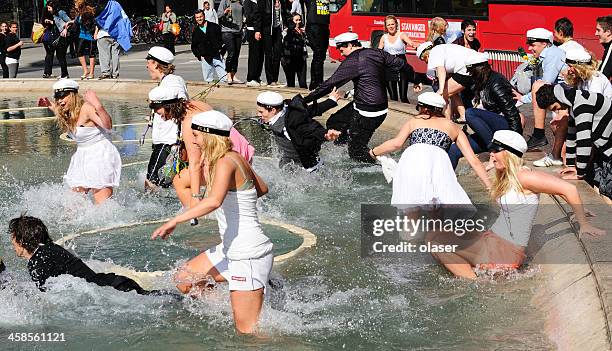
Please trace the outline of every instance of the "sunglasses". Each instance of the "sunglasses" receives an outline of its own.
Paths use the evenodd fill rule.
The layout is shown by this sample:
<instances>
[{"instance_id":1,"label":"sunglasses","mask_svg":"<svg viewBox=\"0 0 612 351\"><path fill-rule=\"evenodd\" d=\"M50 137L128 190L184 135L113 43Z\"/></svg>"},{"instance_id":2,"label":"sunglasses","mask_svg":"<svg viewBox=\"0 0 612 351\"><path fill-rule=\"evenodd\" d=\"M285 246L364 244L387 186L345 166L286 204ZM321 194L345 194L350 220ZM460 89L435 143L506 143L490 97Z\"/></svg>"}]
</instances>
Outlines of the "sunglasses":
<instances>
[{"instance_id":1,"label":"sunglasses","mask_svg":"<svg viewBox=\"0 0 612 351\"><path fill-rule=\"evenodd\" d=\"M69 95L72 92L70 91L59 91L54 93L54 98L57 99L62 99Z\"/></svg>"}]
</instances>

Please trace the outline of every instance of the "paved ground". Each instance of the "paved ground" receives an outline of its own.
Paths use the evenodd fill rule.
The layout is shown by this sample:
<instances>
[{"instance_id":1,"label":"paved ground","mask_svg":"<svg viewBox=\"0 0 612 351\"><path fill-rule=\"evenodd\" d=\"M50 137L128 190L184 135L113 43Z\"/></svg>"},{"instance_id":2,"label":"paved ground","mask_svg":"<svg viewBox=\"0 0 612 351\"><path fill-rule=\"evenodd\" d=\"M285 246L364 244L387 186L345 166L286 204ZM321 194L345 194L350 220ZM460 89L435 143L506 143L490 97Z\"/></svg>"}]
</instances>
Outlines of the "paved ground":
<instances>
[{"instance_id":1,"label":"paved ground","mask_svg":"<svg viewBox=\"0 0 612 351\"><path fill-rule=\"evenodd\" d=\"M143 79L150 79L146 69L144 59L149 48L154 45L144 44L137 44L126 54L121 56L120 61L120 78ZM38 78L42 77L44 66L45 51L42 44L34 44L27 42L24 46L21 57L18 78ZM182 76L187 80L203 80L200 62L192 55L189 45L178 45L176 48L177 55L175 63L177 67L177 74ZM248 49L248 45L243 45L240 56L237 75L239 79L246 81ZM71 78L78 79L82 74L82 69L77 59L72 59L68 54L69 73ZM325 63L325 77L329 77L335 70L338 65L337 63L333 63L328 59ZM59 76L60 70L55 59L53 74ZM285 82L285 76L281 66L279 77L279 82ZM96 78L101 73L98 65L95 71ZM265 80L265 73L262 72L262 79ZM310 54L309 65L312 56ZM307 72L309 77L310 71Z\"/></svg>"}]
</instances>

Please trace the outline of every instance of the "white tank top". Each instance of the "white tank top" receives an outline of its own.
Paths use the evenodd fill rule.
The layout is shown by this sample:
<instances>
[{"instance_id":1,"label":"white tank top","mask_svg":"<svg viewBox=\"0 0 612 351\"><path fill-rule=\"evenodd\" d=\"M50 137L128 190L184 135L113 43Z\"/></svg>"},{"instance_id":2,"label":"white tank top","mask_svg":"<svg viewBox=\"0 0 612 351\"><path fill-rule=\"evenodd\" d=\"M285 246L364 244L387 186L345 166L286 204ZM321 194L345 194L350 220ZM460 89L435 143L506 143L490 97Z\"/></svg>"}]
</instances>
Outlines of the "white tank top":
<instances>
[{"instance_id":1,"label":"white tank top","mask_svg":"<svg viewBox=\"0 0 612 351\"><path fill-rule=\"evenodd\" d=\"M273 245L269 238L264 234L258 218L258 214L256 206L257 200L257 191L255 187L246 190L228 191L228 192L221 206L215 212L222 241L224 254L231 260L241 260L258 258L268 254L272 251Z\"/></svg>"},{"instance_id":2,"label":"white tank top","mask_svg":"<svg viewBox=\"0 0 612 351\"><path fill-rule=\"evenodd\" d=\"M515 190L511 190L497 200L501 208L500 214L490 230L499 236L519 246L526 247L530 237L533 224L537 213L539 201L539 194L532 193L528 194L520 193Z\"/></svg>"},{"instance_id":3,"label":"white tank top","mask_svg":"<svg viewBox=\"0 0 612 351\"><path fill-rule=\"evenodd\" d=\"M398 37L392 44L389 40L389 36L388 34L384 34L383 36L384 44L383 50L388 53L392 55L396 55L405 54L406 52L406 45L401 38L401 33L398 33Z\"/></svg>"}]
</instances>

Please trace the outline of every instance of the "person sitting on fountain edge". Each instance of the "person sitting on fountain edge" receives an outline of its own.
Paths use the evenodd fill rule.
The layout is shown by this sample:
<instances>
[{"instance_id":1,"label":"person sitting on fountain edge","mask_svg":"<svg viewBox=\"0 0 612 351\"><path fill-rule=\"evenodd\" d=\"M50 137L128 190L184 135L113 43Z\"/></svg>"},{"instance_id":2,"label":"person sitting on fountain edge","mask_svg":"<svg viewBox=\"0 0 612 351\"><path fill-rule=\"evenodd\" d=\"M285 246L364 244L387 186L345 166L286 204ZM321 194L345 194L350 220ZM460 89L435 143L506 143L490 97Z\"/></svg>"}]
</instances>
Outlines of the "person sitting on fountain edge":
<instances>
[{"instance_id":1,"label":"person sitting on fountain edge","mask_svg":"<svg viewBox=\"0 0 612 351\"><path fill-rule=\"evenodd\" d=\"M290 100L285 100L278 92L266 91L257 96L257 114L263 123L269 125L271 129L281 153L281 158L279 164L281 168L290 163L301 164L303 168L310 172L316 171L321 164L319 152L324 141L333 141L340 135L339 131L325 128L312 118L318 116L330 109L337 106L337 101L341 96L334 87L328 99L320 103L314 102L308 106L302 96L298 94Z\"/></svg>"},{"instance_id":2,"label":"person sitting on fountain edge","mask_svg":"<svg viewBox=\"0 0 612 351\"><path fill-rule=\"evenodd\" d=\"M83 261L52 241L49 236L47 228L41 220L30 216L22 215L9 221L9 232L11 236L11 240L17 256L28 259L27 268L32 279L36 284L40 291L45 291L45 284L48 278L66 274L85 279L87 282L94 283L100 286L111 286L116 289L125 292L134 290L139 294L148 295L150 292L143 289L133 280L123 276L116 275L112 273L96 273L86 265Z\"/></svg>"}]
</instances>

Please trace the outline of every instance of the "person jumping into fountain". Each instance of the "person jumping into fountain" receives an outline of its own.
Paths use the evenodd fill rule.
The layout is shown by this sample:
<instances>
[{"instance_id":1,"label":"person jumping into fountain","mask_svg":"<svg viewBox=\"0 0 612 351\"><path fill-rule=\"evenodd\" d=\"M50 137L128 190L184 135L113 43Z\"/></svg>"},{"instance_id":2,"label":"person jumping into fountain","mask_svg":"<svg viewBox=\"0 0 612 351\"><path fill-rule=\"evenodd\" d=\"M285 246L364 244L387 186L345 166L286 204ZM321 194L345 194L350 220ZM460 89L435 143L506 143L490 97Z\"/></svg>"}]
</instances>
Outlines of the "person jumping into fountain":
<instances>
[{"instance_id":1,"label":"person jumping into fountain","mask_svg":"<svg viewBox=\"0 0 612 351\"><path fill-rule=\"evenodd\" d=\"M208 275L218 282L229 282L230 297L236 329L241 333L254 333L263 304L266 287L273 263L273 244L264 233L257 214L257 199L268 192L268 186L254 171L246 160L233 150L230 135L232 121L222 113L213 110L198 114L191 119L192 125L193 141L201 150L202 155L208 162L206 182L207 196L187 211L175 217L153 232L151 239L161 238L166 239L172 233L178 224L214 212L217 218L221 240L220 244L189 260L180 270L175 277L178 283L177 288L184 293L197 293L208 284Z\"/></svg>"},{"instance_id":2,"label":"person jumping into fountain","mask_svg":"<svg viewBox=\"0 0 612 351\"><path fill-rule=\"evenodd\" d=\"M100 204L112 196L114 187L119 185L121 170L121 159L118 151L111 141L110 134L112 127L112 119L101 103L96 94L89 89L83 97L79 93L79 86L75 81L68 79L61 79L53 85L54 95L54 102L49 101L46 97L41 99L43 104L48 106L56 115L58 124L77 144L77 149L72 158L64 180L73 191L87 194L92 191L95 204Z\"/></svg>"},{"instance_id":3,"label":"person jumping into fountain","mask_svg":"<svg viewBox=\"0 0 612 351\"><path fill-rule=\"evenodd\" d=\"M386 71L397 71L401 73L411 81L414 81L414 69L404 60L378 49L363 48L356 33L347 32L340 35L335 38L336 47L346 59L340 65L331 77L320 85L305 98L306 103L312 102L329 93L336 87L340 87L352 80L354 85L354 109L352 119L345 121L345 127L341 130L342 134L346 133L349 139L348 146L349 157L362 162L374 163L375 161L368 153L368 144L374 132L385 120L388 110L388 100L386 88ZM343 113L336 116L343 116Z\"/></svg>"},{"instance_id":4,"label":"person jumping into fountain","mask_svg":"<svg viewBox=\"0 0 612 351\"><path fill-rule=\"evenodd\" d=\"M419 95L417 107L420 114L404 124L396 137L370 150L370 156L374 158L400 149L409 138L411 144L403 153L394 173L393 182L393 192L391 204L399 208L407 208L413 205L431 205L436 204L471 205L471 201L461 186L458 182L447 151L454 142L465 156L467 160L486 187L490 188L491 184L484 167L474 153L466 136L460 127L445 117L444 112L447 103L441 95L431 92L427 92Z\"/></svg>"},{"instance_id":5,"label":"person jumping into fountain","mask_svg":"<svg viewBox=\"0 0 612 351\"><path fill-rule=\"evenodd\" d=\"M512 271L518 269L526 259L525 250L529 242L539 203L539 194L543 193L562 196L572 208L580 227L579 235L588 234L594 236L604 235L605 231L592 226L587 219L577 187L549 173L533 171L523 166L522 156L528 149L526 141L520 134L509 130L496 131L489 146L491 161L494 165L496 176L491 191L491 195L501 207L501 213L489 231L467 233L460 237L443 232L429 235L428 240L434 245L458 245L459 249L453 253L437 253L433 256L452 273L458 277L470 279L476 279L474 268Z\"/></svg>"},{"instance_id":6,"label":"person jumping into fountain","mask_svg":"<svg viewBox=\"0 0 612 351\"><path fill-rule=\"evenodd\" d=\"M9 232L13 246L17 256L28 259L27 268L32 279L40 291L46 291L45 283L50 277L57 277L65 274L84 279L90 283L94 283L100 286L111 286L116 289L124 292L133 291L145 295L151 293L143 289L132 279L112 273L96 273L80 259L62 247L56 244L51 240L46 226L39 218L23 215L9 220Z\"/></svg>"},{"instance_id":7,"label":"person jumping into fountain","mask_svg":"<svg viewBox=\"0 0 612 351\"><path fill-rule=\"evenodd\" d=\"M257 114L262 122L270 126L281 155L279 163L280 168L292 163L299 164L309 172L316 171L322 163L319 156L322 143L326 141L334 141L341 133L332 129L326 129L313 118L336 106L341 94L334 88L328 99L319 104L315 103L308 105L304 102L304 98L299 94L290 100L285 100L278 92L266 91L257 96Z\"/></svg>"},{"instance_id":8,"label":"person jumping into fountain","mask_svg":"<svg viewBox=\"0 0 612 351\"><path fill-rule=\"evenodd\" d=\"M170 153L172 145L177 144L178 126L172 119L165 120L158 114L153 112L153 116L149 123L152 129L152 153L149 160L145 182L145 189L154 189L158 186L166 188L170 186L171 182L164 182L159 176L159 170L165 163ZM175 57L169 49L157 46L150 49L146 58L146 66L151 78L159 82L159 86L170 87L174 87L178 89L180 98L187 100L189 99L184 79L180 76L174 74L175 68L173 64Z\"/></svg>"},{"instance_id":9,"label":"person jumping into fountain","mask_svg":"<svg viewBox=\"0 0 612 351\"><path fill-rule=\"evenodd\" d=\"M174 87L159 86L149 91L150 108L164 120L172 120L179 126L177 131L179 151L177 155L185 166L177 169L176 175L172 174L168 181L171 181L184 208L190 208L202 199L200 188L205 176L202 170L208 160L202 158L201 150L194 145L193 135L191 132L192 118L199 113L212 110L211 106L205 102L194 100L185 100L178 89ZM230 136L234 150L240 153L250 163L256 149L233 127L230 132ZM197 224L197 220L193 220L192 225Z\"/></svg>"}]
</instances>

